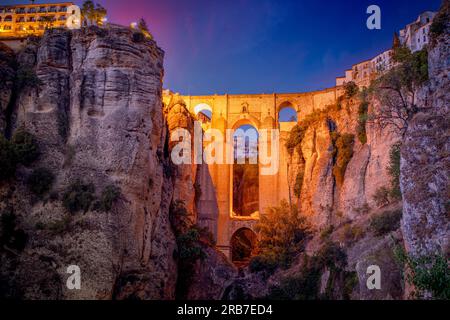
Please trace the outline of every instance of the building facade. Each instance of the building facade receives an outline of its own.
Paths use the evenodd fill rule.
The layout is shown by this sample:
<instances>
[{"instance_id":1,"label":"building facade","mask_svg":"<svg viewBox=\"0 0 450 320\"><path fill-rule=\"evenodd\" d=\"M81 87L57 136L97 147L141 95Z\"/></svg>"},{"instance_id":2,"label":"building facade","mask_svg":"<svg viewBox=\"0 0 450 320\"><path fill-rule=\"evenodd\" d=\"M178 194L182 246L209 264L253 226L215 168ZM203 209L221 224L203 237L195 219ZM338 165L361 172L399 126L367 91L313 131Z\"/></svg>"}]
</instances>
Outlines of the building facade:
<instances>
[{"instance_id":1,"label":"building facade","mask_svg":"<svg viewBox=\"0 0 450 320\"><path fill-rule=\"evenodd\" d=\"M400 31L399 36L401 44L406 46L413 52L421 50L429 43L429 33L430 27L434 18L436 14L435 12L428 11L421 14L413 23L409 24L403 29Z\"/></svg>"},{"instance_id":2,"label":"building facade","mask_svg":"<svg viewBox=\"0 0 450 320\"><path fill-rule=\"evenodd\" d=\"M374 78L392 68L394 64L392 58L393 54L393 50L387 50L378 55L370 60L359 63L353 66L351 70L346 71L345 77L336 77L336 86L342 86L350 82L354 82L361 87L367 87ZM431 25L436 14L435 12L428 11L421 14L413 23L409 24L403 29L399 33L400 44L409 48L413 52L421 50L429 43L429 33Z\"/></svg>"},{"instance_id":3,"label":"building facade","mask_svg":"<svg viewBox=\"0 0 450 320\"><path fill-rule=\"evenodd\" d=\"M42 35L47 28L66 27L66 21L69 15L68 8L75 3L69 2L60 2L62 3L42 4L31 4L4 6L0 5L0 38L7 39L11 39L24 38L33 35Z\"/></svg>"}]
</instances>

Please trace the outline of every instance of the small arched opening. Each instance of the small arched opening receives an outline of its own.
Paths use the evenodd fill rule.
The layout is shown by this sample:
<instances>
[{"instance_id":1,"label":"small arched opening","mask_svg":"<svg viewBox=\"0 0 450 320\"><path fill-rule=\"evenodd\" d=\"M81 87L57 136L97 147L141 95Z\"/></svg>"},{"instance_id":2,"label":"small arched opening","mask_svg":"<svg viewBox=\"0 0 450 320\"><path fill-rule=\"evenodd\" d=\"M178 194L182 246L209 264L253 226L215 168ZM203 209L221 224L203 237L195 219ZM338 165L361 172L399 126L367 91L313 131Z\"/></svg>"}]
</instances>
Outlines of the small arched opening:
<instances>
[{"instance_id":1,"label":"small arched opening","mask_svg":"<svg viewBox=\"0 0 450 320\"><path fill-rule=\"evenodd\" d=\"M251 229L247 228L241 228L234 233L231 239L230 246L231 244L231 254L232 262L236 264L244 264L244 265L249 263L251 258L255 253L257 248L257 236Z\"/></svg>"},{"instance_id":2,"label":"small arched opening","mask_svg":"<svg viewBox=\"0 0 450 320\"><path fill-rule=\"evenodd\" d=\"M194 112L198 118L198 120L202 122L203 124L207 123L211 123L213 111L211 107L208 104L204 103L200 103L202 104L198 104L194 109Z\"/></svg>"},{"instance_id":3,"label":"small arched opening","mask_svg":"<svg viewBox=\"0 0 450 320\"><path fill-rule=\"evenodd\" d=\"M281 104L279 108L278 119L279 126L281 131L290 131L298 122L298 115L295 107L289 102L284 102L286 103Z\"/></svg>"}]
</instances>

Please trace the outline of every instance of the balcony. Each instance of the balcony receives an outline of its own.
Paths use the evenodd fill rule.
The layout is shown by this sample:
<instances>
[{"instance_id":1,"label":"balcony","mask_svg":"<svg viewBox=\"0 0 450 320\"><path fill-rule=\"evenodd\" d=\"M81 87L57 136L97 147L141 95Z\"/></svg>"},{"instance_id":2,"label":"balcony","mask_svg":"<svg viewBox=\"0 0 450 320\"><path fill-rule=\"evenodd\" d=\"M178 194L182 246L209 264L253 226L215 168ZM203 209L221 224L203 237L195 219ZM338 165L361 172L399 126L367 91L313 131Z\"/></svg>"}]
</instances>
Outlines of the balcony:
<instances>
[{"instance_id":1,"label":"balcony","mask_svg":"<svg viewBox=\"0 0 450 320\"><path fill-rule=\"evenodd\" d=\"M25 14L26 12L25 8L20 8L16 9L16 14Z\"/></svg>"},{"instance_id":2,"label":"balcony","mask_svg":"<svg viewBox=\"0 0 450 320\"><path fill-rule=\"evenodd\" d=\"M47 9L44 7L40 7L39 9L39 13L47 13Z\"/></svg>"},{"instance_id":3,"label":"balcony","mask_svg":"<svg viewBox=\"0 0 450 320\"><path fill-rule=\"evenodd\" d=\"M63 6L61 7L59 7L58 12L65 12L63 13L67 12L67 8L69 7Z\"/></svg>"},{"instance_id":4,"label":"balcony","mask_svg":"<svg viewBox=\"0 0 450 320\"><path fill-rule=\"evenodd\" d=\"M49 12L54 13L58 12L57 11L56 7L50 7L48 11Z\"/></svg>"}]
</instances>

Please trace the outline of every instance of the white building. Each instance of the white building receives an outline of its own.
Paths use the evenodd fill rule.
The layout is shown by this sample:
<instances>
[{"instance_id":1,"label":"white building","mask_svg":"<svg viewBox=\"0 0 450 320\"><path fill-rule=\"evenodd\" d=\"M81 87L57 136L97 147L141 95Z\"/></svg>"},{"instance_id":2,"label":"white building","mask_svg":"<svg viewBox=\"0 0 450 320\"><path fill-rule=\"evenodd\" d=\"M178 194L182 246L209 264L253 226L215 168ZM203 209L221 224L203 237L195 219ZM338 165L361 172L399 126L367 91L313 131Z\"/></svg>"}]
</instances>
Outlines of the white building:
<instances>
[{"instance_id":1,"label":"white building","mask_svg":"<svg viewBox=\"0 0 450 320\"><path fill-rule=\"evenodd\" d=\"M428 11L423 13L412 23L407 25L405 28L400 31L399 35L400 41L402 45L406 45L412 52L415 52L423 49L425 45L429 44L429 33L430 27L434 18L436 14L435 12Z\"/></svg>"},{"instance_id":2,"label":"white building","mask_svg":"<svg viewBox=\"0 0 450 320\"><path fill-rule=\"evenodd\" d=\"M368 86L373 78L383 73L392 68L394 64L392 60L393 50L387 50L370 60L359 63L353 66L351 70L347 70L345 76L336 78L336 86L342 86L351 81L355 82L359 86ZM413 52L421 50L429 43L429 33L431 25L436 14L435 12L427 11L419 15L420 16L413 23L409 24L399 32L399 37L401 45L405 45Z\"/></svg>"},{"instance_id":3,"label":"white building","mask_svg":"<svg viewBox=\"0 0 450 320\"><path fill-rule=\"evenodd\" d=\"M388 70L392 68L393 64L392 55L393 57L393 50L390 49L380 54L371 60L372 67L372 71L378 74L381 74Z\"/></svg>"}]
</instances>

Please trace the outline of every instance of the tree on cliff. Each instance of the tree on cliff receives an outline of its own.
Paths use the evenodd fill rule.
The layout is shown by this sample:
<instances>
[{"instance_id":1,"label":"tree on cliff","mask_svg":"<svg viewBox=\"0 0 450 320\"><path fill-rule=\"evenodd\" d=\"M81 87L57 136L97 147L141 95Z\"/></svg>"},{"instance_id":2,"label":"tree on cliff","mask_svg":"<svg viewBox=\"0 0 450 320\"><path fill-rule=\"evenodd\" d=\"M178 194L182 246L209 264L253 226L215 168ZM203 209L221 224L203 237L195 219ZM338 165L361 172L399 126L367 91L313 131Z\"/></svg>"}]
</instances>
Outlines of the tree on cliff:
<instances>
[{"instance_id":1,"label":"tree on cliff","mask_svg":"<svg viewBox=\"0 0 450 320\"><path fill-rule=\"evenodd\" d=\"M84 26L97 25L102 25L105 18L107 14L107 10L101 5L97 3L95 5L93 1L88 0L83 3L81 10L83 23Z\"/></svg>"},{"instance_id":2,"label":"tree on cliff","mask_svg":"<svg viewBox=\"0 0 450 320\"><path fill-rule=\"evenodd\" d=\"M137 27L144 35L147 38L153 39L153 35L150 32L147 23L144 18L141 18L138 22Z\"/></svg>"},{"instance_id":3,"label":"tree on cliff","mask_svg":"<svg viewBox=\"0 0 450 320\"><path fill-rule=\"evenodd\" d=\"M370 90L380 102L380 107L375 109L370 117L372 122L379 126L381 129L392 128L403 136L405 135L409 124L412 119L421 109L417 104L417 91L428 79L428 55L426 49L413 53L406 47L402 46L394 49L393 61L397 64L388 72L372 82Z\"/></svg>"}]
</instances>

